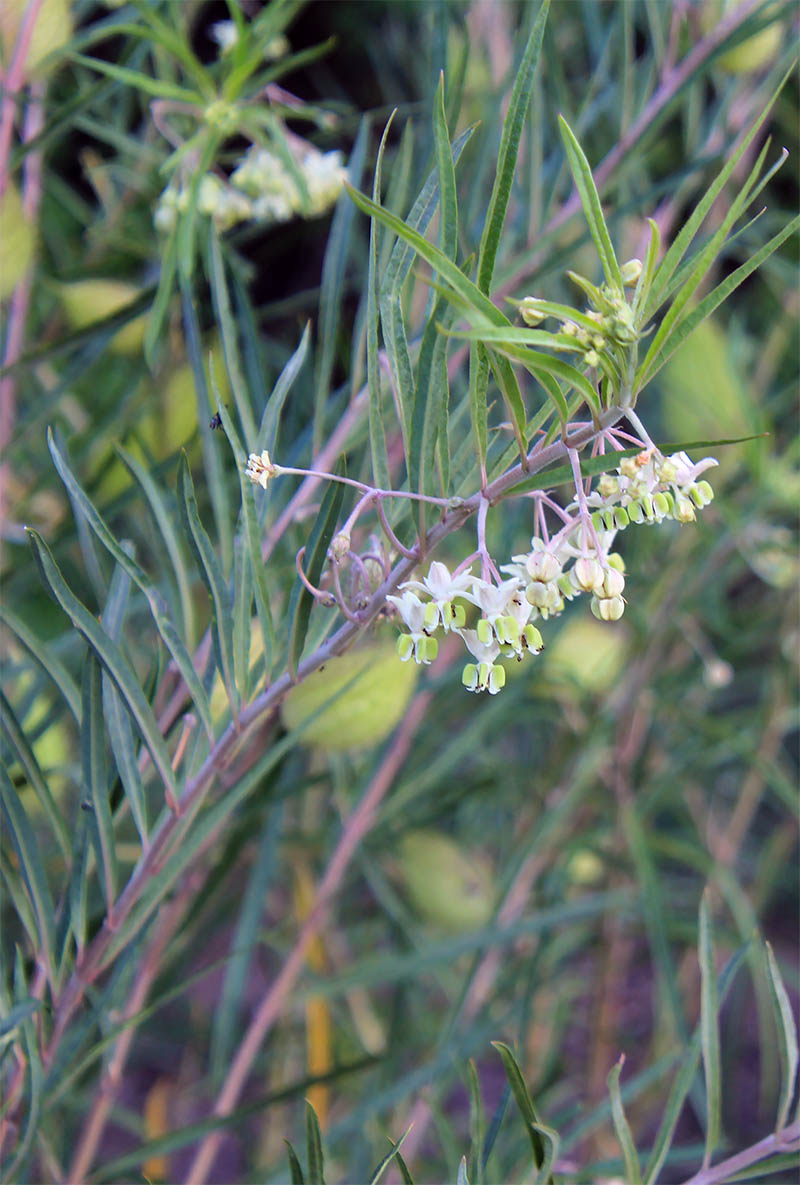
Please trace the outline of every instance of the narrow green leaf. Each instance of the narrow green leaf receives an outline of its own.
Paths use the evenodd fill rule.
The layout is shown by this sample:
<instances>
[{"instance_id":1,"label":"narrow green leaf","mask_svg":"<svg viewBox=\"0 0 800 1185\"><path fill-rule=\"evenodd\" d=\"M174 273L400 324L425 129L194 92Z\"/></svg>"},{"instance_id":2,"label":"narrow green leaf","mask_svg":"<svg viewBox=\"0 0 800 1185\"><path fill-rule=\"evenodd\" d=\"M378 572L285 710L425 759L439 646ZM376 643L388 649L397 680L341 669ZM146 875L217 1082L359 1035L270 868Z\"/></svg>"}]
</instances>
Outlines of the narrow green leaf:
<instances>
[{"instance_id":1,"label":"narrow green leaf","mask_svg":"<svg viewBox=\"0 0 800 1185\"><path fill-rule=\"evenodd\" d=\"M100 59L89 57L79 53L68 53L64 56L69 59L105 75L125 85L133 88L136 93L148 94L154 97L172 100L193 105L202 104L202 98L194 91L163 80Z\"/></svg>"},{"instance_id":2,"label":"narrow green leaf","mask_svg":"<svg viewBox=\"0 0 800 1185\"><path fill-rule=\"evenodd\" d=\"M258 618L261 631L264 654L265 677L268 678L271 670L275 639L274 625L270 606L271 596L267 580L266 568L261 557L261 541L255 497L255 486L245 475L247 456L228 411L214 386L219 412L225 432L235 458L240 485L245 538L253 584Z\"/></svg>"},{"instance_id":3,"label":"narrow green leaf","mask_svg":"<svg viewBox=\"0 0 800 1185\"><path fill-rule=\"evenodd\" d=\"M229 573L233 552L233 515L228 481L223 467L221 445L217 434L210 427L212 413L204 364L205 360L192 288L185 277L181 277L181 293L184 333L187 353L193 375L198 412L198 423L203 451L203 472L204 482L211 504L221 560L222 572Z\"/></svg>"},{"instance_id":4,"label":"narrow green leaf","mask_svg":"<svg viewBox=\"0 0 800 1185\"><path fill-rule=\"evenodd\" d=\"M133 455L117 443L114 447L120 458L140 487L153 514L159 532L167 551L177 583L183 629L182 634L187 650L191 650L196 640L195 616L190 578L179 537L174 525L175 515L151 474Z\"/></svg>"},{"instance_id":5,"label":"narrow green leaf","mask_svg":"<svg viewBox=\"0 0 800 1185\"><path fill-rule=\"evenodd\" d=\"M520 456L525 467L527 463L527 449L526 430L528 417L516 377L508 360L499 352L488 349L489 362L510 417Z\"/></svg>"},{"instance_id":6,"label":"narrow green leaf","mask_svg":"<svg viewBox=\"0 0 800 1185\"><path fill-rule=\"evenodd\" d=\"M648 1162L643 1175L643 1185L654 1185L670 1150L675 1130L685 1101L696 1075L701 1056L701 1027L699 1023L687 1047L680 1067L673 1082L668 1099L663 1109L660 1127L653 1144ZM750 944L748 943L731 958L724 969L719 981L719 999L723 1002L728 990L745 959Z\"/></svg>"},{"instance_id":7,"label":"narrow green leaf","mask_svg":"<svg viewBox=\"0 0 800 1185\"><path fill-rule=\"evenodd\" d=\"M444 73L440 72L439 81L434 100L433 125L440 198L440 237L441 249L448 258L455 260L458 235L458 214L455 172L452 148L447 127L444 97Z\"/></svg>"},{"instance_id":8,"label":"narrow green leaf","mask_svg":"<svg viewBox=\"0 0 800 1185\"><path fill-rule=\"evenodd\" d=\"M122 787L129 805L132 818L144 847L148 842L148 830L146 797L142 781L129 717L117 688L110 678L103 677L103 710L110 746Z\"/></svg>"},{"instance_id":9,"label":"narrow green leaf","mask_svg":"<svg viewBox=\"0 0 800 1185\"><path fill-rule=\"evenodd\" d=\"M71 845L66 824L50 790L48 782L38 763L33 749L5 694L0 688L0 722L11 749L19 763L38 801L44 815L54 832L59 846L65 859L69 862L71 854Z\"/></svg>"},{"instance_id":10,"label":"narrow green leaf","mask_svg":"<svg viewBox=\"0 0 800 1185\"><path fill-rule=\"evenodd\" d=\"M628 1185L641 1185L641 1170L639 1159L625 1113L619 1084L621 1072L625 1059L624 1054L612 1068L608 1076L607 1081L611 1102L613 1123L623 1155L625 1170L625 1179Z\"/></svg>"},{"instance_id":11,"label":"narrow green leaf","mask_svg":"<svg viewBox=\"0 0 800 1185\"><path fill-rule=\"evenodd\" d=\"M563 116L559 115L559 125L567 156L568 163L580 198L586 220L600 258L606 280L609 286L621 294L624 288L619 266L603 214L599 197L588 161L578 141Z\"/></svg>"},{"instance_id":12,"label":"narrow green leaf","mask_svg":"<svg viewBox=\"0 0 800 1185\"><path fill-rule=\"evenodd\" d=\"M298 1158L290 1142L285 1140L289 1162L290 1178L291 1185L305 1185L305 1178Z\"/></svg>"},{"instance_id":13,"label":"narrow green leaf","mask_svg":"<svg viewBox=\"0 0 800 1185\"><path fill-rule=\"evenodd\" d=\"M639 310L647 304L653 283L661 244L661 237L659 225L652 219L647 219L650 230L650 236L641 274L637 283L632 304L635 323L639 323Z\"/></svg>"},{"instance_id":14,"label":"narrow green leaf","mask_svg":"<svg viewBox=\"0 0 800 1185\"><path fill-rule=\"evenodd\" d=\"M307 1162L308 1170L308 1185L325 1185L324 1178L324 1163L321 1134L316 1113L311 1103L306 1100L305 1116L306 1121Z\"/></svg>"},{"instance_id":15,"label":"narrow green leaf","mask_svg":"<svg viewBox=\"0 0 800 1185\"><path fill-rule=\"evenodd\" d=\"M446 356L447 338L437 330L439 321L448 328L457 312L440 298L435 305L425 329L418 357L408 462L409 488L414 492L432 493L433 468L437 434L446 410L449 392L446 382L446 361L444 369L445 386L442 390L442 362Z\"/></svg>"},{"instance_id":16,"label":"narrow green leaf","mask_svg":"<svg viewBox=\"0 0 800 1185\"><path fill-rule=\"evenodd\" d=\"M212 612L211 626L218 667L222 675L233 717L238 718L240 702L234 679L233 660L233 637L230 593L225 584L218 558L200 519L190 470L187 458L184 452L180 460L178 477L179 497L184 527L196 557L211 602Z\"/></svg>"},{"instance_id":17,"label":"narrow green leaf","mask_svg":"<svg viewBox=\"0 0 800 1185\"><path fill-rule=\"evenodd\" d=\"M81 717L81 694L78 686L52 648L42 641L4 602L5 598L0 598L0 619L26 648L59 690L76 722L80 727Z\"/></svg>"},{"instance_id":18,"label":"narrow green leaf","mask_svg":"<svg viewBox=\"0 0 800 1185\"><path fill-rule=\"evenodd\" d=\"M549 9L549 0L543 0L526 45L515 80L502 131L495 178L479 247L477 286L481 291L488 294L506 214L517 161L520 140L527 115L535 76L540 56L543 36Z\"/></svg>"},{"instance_id":19,"label":"narrow green leaf","mask_svg":"<svg viewBox=\"0 0 800 1185\"><path fill-rule=\"evenodd\" d=\"M176 788L168 754L151 708L133 671L118 647L113 644L95 618L75 596L69 588L43 539L31 528L27 528L35 560L43 581L98 657L118 688L128 709L131 713L150 752L155 766L163 780L166 791L177 799Z\"/></svg>"},{"instance_id":20,"label":"narrow green leaf","mask_svg":"<svg viewBox=\"0 0 800 1185\"><path fill-rule=\"evenodd\" d=\"M297 348L286 363L266 403L260 425L254 451L259 453L265 449L271 453L275 450L281 413L287 396L308 355L310 340L310 322L307 322Z\"/></svg>"},{"instance_id":21,"label":"narrow green leaf","mask_svg":"<svg viewBox=\"0 0 800 1185\"><path fill-rule=\"evenodd\" d=\"M768 148L765 144L746 181L731 203L728 211L715 232L706 244L690 262L688 275L678 292L673 295L668 309L651 342L644 359L637 372L636 381L640 387L652 376L654 364L661 352L667 348L673 333L683 318L686 307L717 257L729 231L749 202L752 188L760 171Z\"/></svg>"},{"instance_id":22,"label":"narrow green leaf","mask_svg":"<svg viewBox=\"0 0 800 1185\"><path fill-rule=\"evenodd\" d=\"M39 1049L36 1027L32 1018L22 1023L21 1044L26 1067L25 1080L26 1084L25 1103L23 1110L23 1126L16 1145L16 1154L10 1162L4 1166L5 1181L14 1181L22 1178L17 1175L24 1165L40 1124L44 1075Z\"/></svg>"},{"instance_id":23,"label":"narrow green leaf","mask_svg":"<svg viewBox=\"0 0 800 1185\"><path fill-rule=\"evenodd\" d=\"M163 327L166 321L173 292L178 260L178 232L176 224L169 232L160 253L160 266L157 291L147 319L143 349L145 358L151 369L155 369L157 361L157 348Z\"/></svg>"},{"instance_id":24,"label":"narrow green leaf","mask_svg":"<svg viewBox=\"0 0 800 1185\"><path fill-rule=\"evenodd\" d=\"M252 567L245 537L241 532L234 537L234 563L232 577L232 585L234 597L233 614L233 659L234 677L241 703L247 703L249 696L250 650L253 599L254 593Z\"/></svg>"},{"instance_id":25,"label":"narrow green leaf","mask_svg":"<svg viewBox=\"0 0 800 1185\"><path fill-rule=\"evenodd\" d=\"M378 293L379 285L378 254L379 224L373 217L370 222L367 310L366 314L367 322L366 344L367 352L367 379L369 395L369 433L373 479L377 486L389 490L391 480L385 430L385 415L382 389L379 353L379 322ZM382 164L387 139L396 111L391 113L383 132L376 159L373 186L373 199L376 204L380 204L381 196Z\"/></svg>"},{"instance_id":26,"label":"narrow green leaf","mask_svg":"<svg viewBox=\"0 0 800 1185\"><path fill-rule=\"evenodd\" d=\"M219 234L212 225L209 235L209 280L223 347L225 365L230 379L230 384L243 432L246 438L255 441L256 427L251 403L242 369L237 330L232 311L225 267Z\"/></svg>"},{"instance_id":27,"label":"narrow green leaf","mask_svg":"<svg viewBox=\"0 0 800 1185\"><path fill-rule=\"evenodd\" d=\"M352 241L353 206L343 195L336 203L324 256L321 281L318 323L318 347L316 353L312 448L314 456L318 452L325 436L325 411L330 393L347 271L347 263ZM356 186L360 183L370 128L370 119L362 117L347 167L348 175Z\"/></svg>"},{"instance_id":28,"label":"narrow green leaf","mask_svg":"<svg viewBox=\"0 0 800 1185\"><path fill-rule=\"evenodd\" d=\"M305 549L302 565L307 578L312 585L318 587L329 545L335 530L344 497L344 484L331 480L326 491ZM305 642L314 598L298 578L292 590L287 617L289 624L289 639L288 666L292 679L297 678L297 668Z\"/></svg>"},{"instance_id":29,"label":"narrow green leaf","mask_svg":"<svg viewBox=\"0 0 800 1185\"><path fill-rule=\"evenodd\" d=\"M781 1064L781 1087L775 1129L778 1133L786 1126L792 1099L795 1091L798 1065L798 1042L797 1031L790 999L787 992L771 945L767 942L765 946L768 973L779 1039L779 1049Z\"/></svg>"},{"instance_id":30,"label":"narrow green leaf","mask_svg":"<svg viewBox=\"0 0 800 1185\"><path fill-rule=\"evenodd\" d=\"M538 351L508 343L496 345L497 350L509 358L521 363L537 377L543 372L549 373L566 382L568 392L572 387L578 392L591 410L599 415L601 409L599 395L585 375L571 364ZM554 404L560 417L563 413L563 405L557 399ZM546 389L551 396L550 388Z\"/></svg>"},{"instance_id":31,"label":"narrow green leaf","mask_svg":"<svg viewBox=\"0 0 800 1185\"><path fill-rule=\"evenodd\" d=\"M780 84L758 118L753 123L737 149L726 162L675 238L655 273L649 295L644 304L644 320L649 321L662 302L663 293L710 209L768 115L786 79Z\"/></svg>"},{"instance_id":32,"label":"narrow green leaf","mask_svg":"<svg viewBox=\"0 0 800 1185\"><path fill-rule=\"evenodd\" d=\"M544 1142L545 1150L544 1158L536 1177L536 1185L545 1185L553 1180L552 1173L553 1167L557 1158L560 1145L560 1135L555 1129L537 1122L535 1129Z\"/></svg>"},{"instance_id":33,"label":"narrow green leaf","mask_svg":"<svg viewBox=\"0 0 800 1185\"><path fill-rule=\"evenodd\" d=\"M703 1167L708 1168L720 1137L721 1099L721 1075L719 1021L719 1005L709 903L709 892L707 888L702 895L699 912L698 956L701 974L701 1042L706 1091L706 1131Z\"/></svg>"},{"instance_id":34,"label":"narrow green leaf","mask_svg":"<svg viewBox=\"0 0 800 1185\"><path fill-rule=\"evenodd\" d=\"M196 158L191 160L191 168L185 176L185 203L180 210L177 222L177 259L180 282L183 289L187 289L193 276L196 254L197 227L202 224L207 231L211 227L208 221L200 222L201 215L198 207L200 186L216 158L224 137L220 131L207 127L195 134L192 142L182 146L177 152L184 151L188 160L196 153Z\"/></svg>"},{"instance_id":35,"label":"narrow green leaf","mask_svg":"<svg viewBox=\"0 0 800 1185\"><path fill-rule=\"evenodd\" d=\"M74 828L73 847L73 860L68 892L69 906L70 930L74 938L78 954L82 952L86 944L88 925L88 900L90 875L89 870L90 840L85 813L80 811L78 825Z\"/></svg>"},{"instance_id":36,"label":"narrow green leaf","mask_svg":"<svg viewBox=\"0 0 800 1185\"><path fill-rule=\"evenodd\" d=\"M395 1159L404 1185L415 1185L413 1178L404 1159L399 1151L396 1151Z\"/></svg>"},{"instance_id":37,"label":"narrow green leaf","mask_svg":"<svg viewBox=\"0 0 800 1185\"><path fill-rule=\"evenodd\" d=\"M539 1122L532 1099L519 1066L511 1049L502 1042L495 1041L491 1043L501 1056L508 1081L516 1102L525 1122L532 1148L534 1163L538 1170L544 1163L546 1154L543 1140L537 1128Z\"/></svg>"},{"instance_id":38,"label":"narrow green leaf","mask_svg":"<svg viewBox=\"0 0 800 1185\"><path fill-rule=\"evenodd\" d=\"M348 185L347 189L356 205L365 213L375 218L401 239L431 265L449 285L492 324L502 326L510 325L509 320L475 284L442 252L408 224Z\"/></svg>"},{"instance_id":39,"label":"narrow green leaf","mask_svg":"<svg viewBox=\"0 0 800 1185\"><path fill-rule=\"evenodd\" d=\"M479 341L470 346L469 385L469 404L473 438L480 473L481 489L486 485L486 460L488 448L488 413L487 396L489 369L489 358L488 351Z\"/></svg>"},{"instance_id":40,"label":"narrow green leaf","mask_svg":"<svg viewBox=\"0 0 800 1185\"><path fill-rule=\"evenodd\" d=\"M390 1164L398 1158L400 1149L411 1129L410 1126L396 1144L392 1144L392 1149L384 1157L370 1176L368 1185L377 1185L383 1175Z\"/></svg>"},{"instance_id":41,"label":"narrow green leaf","mask_svg":"<svg viewBox=\"0 0 800 1185\"><path fill-rule=\"evenodd\" d=\"M283 813L279 808L268 812L260 837L230 944L230 952L212 1023L210 1062L214 1080L219 1081L230 1060L249 970L256 952L265 899L277 867L277 852Z\"/></svg>"},{"instance_id":42,"label":"narrow green leaf","mask_svg":"<svg viewBox=\"0 0 800 1185\"><path fill-rule=\"evenodd\" d=\"M800 229L800 215L797 215L761 248L708 294L688 315L683 318L664 344L645 374L643 382L649 382L665 363L700 323L713 313L744 280L750 275L785 241Z\"/></svg>"},{"instance_id":43,"label":"narrow green leaf","mask_svg":"<svg viewBox=\"0 0 800 1185\"><path fill-rule=\"evenodd\" d=\"M37 839L14 786L4 766L0 765L0 804L7 823L10 838L17 853L20 873L24 881L36 920L38 935L37 957L42 960L51 984L53 975L55 944L55 911Z\"/></svg>"},{"instance_id":44,"label":"narrow green leaf","mask_svg":"<svg viewBox=\"0 0 800 1185\"><path fill-rule=\"evenodd\" d=\"M15 1004L0 1020L0 1039L4 1039L8 1036L29 1017L33 1015L43 1007L43 1001L29 997Z\"/></svg>"},{"instance_id":45,"label":"narrow green leaf","mask_svg":"<svg viewBox=\"0 0 800 1185\"><path fill-rule=\"evenodd\" d=\"M467 1066L467 1074L470 1104L470 1122L469 1126L471 1143L470 1165L475 1185L484 1185L485 1177L485 1168L482 1155L485 1137L485 1119L479 1079L477 1069L473 1060L469 1059Z\"/></svg>"},{"instance_id":46,"label":"narrow green leaf","mask_svg":"<svg viewBox=\"0 0 800 1185\"><path fill-rule=\"evenodd\" d=\"M89 650L84 673L81 747L83 787L91 804L98 840L98 866L109 918L113 917L113 907L117 893L117 869L115 840L110 808L103 718L101 665L94 653Z\"/></svg>"},{"instance_id":47,"label":"narrow green leaf","mask_svg":"<svg viewBox=\"0 0 800 1185\"><path fill-rule=\"evenodd\" d=\"M80 506L90 527L115 560L145 595L158 632L174 660L190 692L194 705L210 739L213 740L213 731L207 695L196 673L192 659L171 617L162 595L144 571L120 544L78 482L48 428L48 445L56 468L74 503Z\"/></svg>"}]
</instances>

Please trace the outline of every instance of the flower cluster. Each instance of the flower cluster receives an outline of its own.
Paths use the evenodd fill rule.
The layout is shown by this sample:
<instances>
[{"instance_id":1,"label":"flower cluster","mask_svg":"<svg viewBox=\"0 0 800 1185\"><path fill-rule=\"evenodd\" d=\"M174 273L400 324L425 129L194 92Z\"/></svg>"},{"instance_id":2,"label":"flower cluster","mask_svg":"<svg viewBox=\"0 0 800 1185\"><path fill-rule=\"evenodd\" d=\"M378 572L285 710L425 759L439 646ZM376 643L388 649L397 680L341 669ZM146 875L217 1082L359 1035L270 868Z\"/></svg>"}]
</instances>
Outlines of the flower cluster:
<instances>
[{"instance_id":1,"label":"flower cluster","mask_svg":"<svg viewBox=\"0 0 800 1185\"><path fill-rule=\"evenodd\" d=\"M271 148L253 144L229 179L215 173L207 173L200 182L197 201L198 210L212 219L219 230L224 231L243 221L254 221L266 226L290 221L294 216L317 217L335 205L347 176L340 151L323 152L297 136L286 142L291 150L291 161ZM187 207L188 195L186 187L171 183L160 196L154 218L156 227L163 232L172 229L179 213Z\"/></svg>"},{"instance_id":2,"label":"flower cluster","mask_svg":"<svg viewBox=\"0 0 800 1185\"><path fill-rule=\"evenodd\" d=\"M496 660L500 657L514 657L521 661L526 653L539 653L544 643L539 630L532 624L533 606L525 597L523 581L516 576L497 585L472 573L471 569L452 575L444 563L435 560L423 581L409 581L401 586L401 596L390 596L386 599L394 606L408 630L398 638L397 649L401 660L429 664L438 654L438 643L435 634L438 629L459 635L475 661L463 668L462 681L469 691L486 691L495 695L505 685L506 671ZM476 606L481 612L474 629L466 627L466 605ZM420 592L428 599L420 599Z\"/></svg>"},{"instance_id":3,"label":"flower cluster","mask_svg":"<svg viewBox=\"0 0 800 1185\"><path fill-rule=\"evenodd\" d=\"M601 476L594 491L586 499L593 512L592 521L597 530L620 530L632 523L653 523L672 518L681 523L694 522L697 510L705 507L713 498L713 491L709 481L700 478L701 474L719 463L709 456L694 464L684 451L667 457L651 446L635 456L622 459L615 474L608 473Z\"/></svg>"}]
</instances>

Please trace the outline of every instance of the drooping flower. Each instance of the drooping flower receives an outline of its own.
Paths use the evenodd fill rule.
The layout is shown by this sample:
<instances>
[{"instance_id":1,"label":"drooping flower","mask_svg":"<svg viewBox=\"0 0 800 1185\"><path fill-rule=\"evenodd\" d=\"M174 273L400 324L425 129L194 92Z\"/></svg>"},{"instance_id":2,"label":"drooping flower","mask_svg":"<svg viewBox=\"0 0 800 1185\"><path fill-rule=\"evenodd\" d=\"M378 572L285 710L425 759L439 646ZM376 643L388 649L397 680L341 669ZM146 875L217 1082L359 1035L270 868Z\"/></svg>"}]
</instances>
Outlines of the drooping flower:
<instances>
[{"instance_id":1,"label":"drooping flower","mask_svg":"<svg viewBox=\"0 0 800 1185\"><path fill-rule=\"evenodd\" d=\"M428 574L422 581L409 581L400 586L402 590L415 590L429 594L436 609L436 616L433 622L433 628L440 623L445 631L463 628L466 619L463 605L455 604L455 598L460 597L472 598L468 595L475 579L471 572L471 567L464 572L457 575L452 575L446 565L439 561L432 561Z\"/></svg>"}]
</instances>

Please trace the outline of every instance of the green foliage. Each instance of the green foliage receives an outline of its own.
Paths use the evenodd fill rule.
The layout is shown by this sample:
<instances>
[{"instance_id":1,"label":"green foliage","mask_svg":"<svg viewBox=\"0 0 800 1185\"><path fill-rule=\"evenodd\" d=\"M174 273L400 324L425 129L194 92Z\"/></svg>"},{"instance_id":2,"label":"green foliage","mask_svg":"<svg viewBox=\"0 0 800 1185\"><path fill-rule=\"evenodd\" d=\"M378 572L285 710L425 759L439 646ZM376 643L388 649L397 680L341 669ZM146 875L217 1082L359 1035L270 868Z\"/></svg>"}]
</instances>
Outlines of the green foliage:
<instances>
[{"instance_id":1,"label":"green foliage","mask_svg":"<svg viewBox=\"0 0 800 1185\"><path fill-rule=\"evenodd\" d=\"M798 1166L796 779L793 696L796 469L796 195L773 143L797 142L788 2L731 8L716 25L645 0L579 5L390 4L306 6L296 0L228 6L229 25L215 32L211 5L77 5L72 38L54 51L46 78L15 77L0 142L0 180L20 191L37 262L2 305L3 678L0 1033L2 1180L381 1180L719 1182L760 1174L788 1182ZM559 515L645 453L650 436L664 452L721 451L717 498L690 527L668 520L645 532L589 520L625 556L625 620L579 620L571 605L524 664L505 653L500 696L468 696L453 669L456 606L435 664L380 693L412 696L388 738L354 750L345 685L329 753L303 744L308 721L280 711L291 688L338 656L388 652L396 639L392 597L436 562L473 563L527 549L537 509ZM707 381L737 386L735 425L721 397L682 392L681 365L703 366L686 342L713 342L726 361ZM99 280L127 286L124 308L91 286L99 305L75 319L63 300L64 286ZM731 74L729 52L768 30L780 35L757 71ZM147 314L143 347L120 352L116 335ZM614 643L604 671L592 673L592 630ZM407 853L421 835L432 842L408 879ZM416 641L432 644L431 596ZM247 476L254 454L265 480Z\"/></svg>"}]
</instances>

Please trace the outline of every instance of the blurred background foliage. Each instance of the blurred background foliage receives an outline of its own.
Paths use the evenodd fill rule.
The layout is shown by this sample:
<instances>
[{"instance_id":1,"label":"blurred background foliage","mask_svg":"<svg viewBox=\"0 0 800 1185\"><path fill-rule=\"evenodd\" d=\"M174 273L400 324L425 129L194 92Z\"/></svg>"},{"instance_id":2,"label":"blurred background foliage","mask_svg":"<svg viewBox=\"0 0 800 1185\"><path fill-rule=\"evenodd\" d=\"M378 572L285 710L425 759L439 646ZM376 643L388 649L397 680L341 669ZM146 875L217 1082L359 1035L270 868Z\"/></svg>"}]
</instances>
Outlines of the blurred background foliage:
<instances>
[{"instance_id":1,"label":"blurred background foliage","mask_svg":"<svg viewBox=\"0 0 800 1185\"><path fill-rule=\"evenodd\" d=\"M328 1179L362 1181L414 1117L407 1158L417 1181L453 1178L471 1137L467 1059L474 1058L488 1116L499 1125L487 1180L527 1180L531 1147L513 1119L496 1039L514 1046L541 1119L561 1132L560 1165L568 1181L620 1177L621 1159L610 1122L605 1077L624 1052L628 1118L640 1149L653 1143L679 1052L698 1019L697 908L708 883L720 964L759 933L770 940L793 1001L797 1001L797 577L797 243L790 240L673 356L638 407L657 442L759 437L720 451L715 503L694 525L625 532L629 603L623 622L600 624L577 605L549 628L544 656L519 671L496 701L466 695L446 653L407 694L430 696L376 823L354 857L336 902L256 1066L241 1111L226 1130L214 1180L285 1180L284 1138L301 1139L307 1095L325 1131ZM212 350L221 399L233 403L217 290L204 253L207 219L165 291L165 238L152 223L171 165L152 95L87 63L85 55L183 86L186 72L161 46L103 24L144 22L143 9L77 0L46 81L46 120L31 146L42 153L41 204L34 229L11 207L31 145L14 142L0 238L0 271L33 270L24 350L9 372L17 393L12 430L4 441L3 608L4 690L69 834L62 850L9 735L3 757L36 833L55 899L70 882L70 833L84 827L80 729L46 670L30 656L39 638L78 686L86 646L38 580L23 526L43 534L72 589L96 615L104 612L112 571L53 469L44 434L50 424L93 502L155 580L195 646L209 625L208 597L198 576L179 589L165 543L117 446L157 481L181 552L175 491L180 450L189 456L202 517L229 572L239 483L225 436L207 428L214 405L198 383L198 359ZM789 66L797 9L791 4L757 4L733 38L686 74L668 102L654 102L730 5L554 0L495 279L502 293L572 300L565 268L594 275L595 261L581 218L558 219L571 187L556 129L558 111L574 126L593 166L624 148L602 193L621 259L641 254L649 215L669 242L739 132L755 118ZM180 1131L206 1115L247 1018L291 949L343 818L381 764L382 743L345 750L323 743L292 746L238 807L202 862L179 929L162 955L90 1180L183 1180L190 1152ZM433 163L430 109L440 69L445 69L451 135L478 124L458 166L462 253L475 250L491 186L504 102L536 4L371 2L295 5L284 29L296 61L278 85L333 118L288 126L364 165L354 183L369 192L378 140L392 108L399 108L386 148L387 201L405 213ZM335 213L268 226L245 220L221 237L252 422L311 322L312 345L281 412L278 459L307 465L363 387L368 225L342 197ZM770 1132L778 1096L778 1049L764 966L750 949L722 1009L723 1151L735 1152ZM99 1086L98 1060L80 1066L125 998L127 964L101 993L64 1067L71 1090L43 1101L47 1135L34 1163L42 1174L65 1163ZM769 120L773 159L784 144L791 158L763 193L765 213L730 245L717 280L784 224L797 208L797 72L780 93ZM132 591L121 629L125 651L150 698L164 708L170 675L143 596ZM149 4L209 67L220 57L211 26L231 16L225 3ZM34 952L12 913L16 855L5 848L4 997L35 976ZM661 1180L683 1180L703 1157L702 1089L694 1084ZM277 630L312 517L289 523L269 562ZM490 520L490 546L502 556L528 545L525 509L508 505ZM365 416L355 416L346 448L351 473L368 477ZM135 829L120 816L116 856L123 884L140 852ZM238 130L220 139L217 162L229 175L248 143ZM269 491L265 524L273 525L298 485L289 478ZM188 352L180 285L195 309L203 355ZM410 326L421 325L429 288L412 276L407 299ZM90 936L105 912L97 876L86 871ZM292 722L267 722L251 745L265 748ZM451 538L440 558L457 562L471 545ZM0 290L8 350L11 287ZM114 783L111 810L125 801Z\"/></svg>"}]
</instances>

